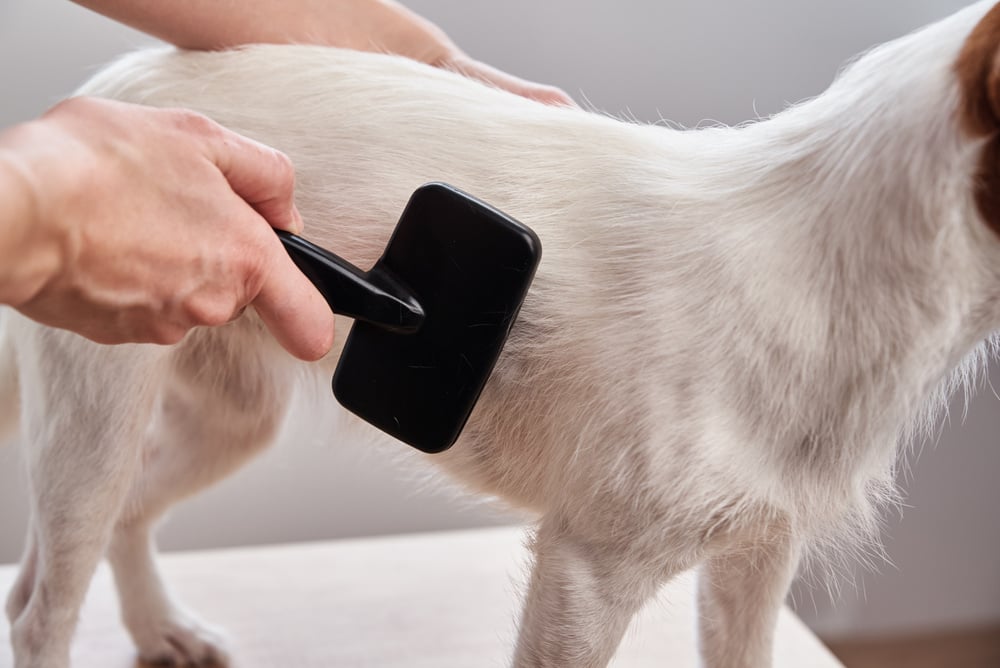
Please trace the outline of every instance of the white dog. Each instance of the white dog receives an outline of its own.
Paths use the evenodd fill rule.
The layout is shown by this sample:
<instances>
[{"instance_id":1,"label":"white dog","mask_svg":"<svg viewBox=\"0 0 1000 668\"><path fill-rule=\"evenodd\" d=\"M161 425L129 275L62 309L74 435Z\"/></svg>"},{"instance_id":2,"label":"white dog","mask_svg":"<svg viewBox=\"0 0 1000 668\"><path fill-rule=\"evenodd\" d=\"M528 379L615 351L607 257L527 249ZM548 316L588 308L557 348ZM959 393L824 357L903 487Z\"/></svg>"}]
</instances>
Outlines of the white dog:
<instances>
[{"instance_id":1,"label":"white dog","mask_svg":"<svg viewBox=\"0 0 1000 668\"><path fill-rule=\"evenodd\" d=\"M700 564L701 652L708 667L768 666L776 613L804 553L871 540L879 507L893 498L893 471L901 443L1000 322L1000 7L981 1L944 21L873 51L850 66L824 95L755 125L687 131L633 125L575 109L547 107L401 58L311 47L268 46L223 53L146 52L128 57L97 76L82 92L142 103L192 108L288 153L298 168L298 198L308 237L364 267L373 264L410 192L425 181L443 180L487 200L535 229L546 254L500 363L458 445L433 459L471 487L539 513L533 569L513 665L585 668L607 665L632 615L669 577ZM7 418L19 387L21 428L33 493L31 532L21 574L7 605L18 668L63 668L82 597L98 561L107 554L118 584L125 622L145 659L200 665L226 657L216 638L172 601L156 570L149 528L170 504L231 472L273 439L301 374L329 375L332 362L310 366L295 362L273 342L252 313L221 329L193 331L180 345L103 347L5 312L0 374L0 417Z\"/></svg>"}]
</instances>

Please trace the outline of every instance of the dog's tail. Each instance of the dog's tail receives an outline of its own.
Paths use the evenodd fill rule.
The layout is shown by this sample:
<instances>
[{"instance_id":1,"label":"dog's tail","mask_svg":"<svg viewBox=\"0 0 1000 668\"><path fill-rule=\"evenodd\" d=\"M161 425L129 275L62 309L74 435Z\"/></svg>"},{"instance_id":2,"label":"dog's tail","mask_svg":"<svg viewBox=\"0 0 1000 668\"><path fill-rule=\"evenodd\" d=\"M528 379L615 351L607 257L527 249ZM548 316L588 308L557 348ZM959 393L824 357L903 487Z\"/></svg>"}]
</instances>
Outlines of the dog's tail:
<instances>
[{"instance_id":1,"label":"dog's tail","mask_svg":"<svg viewBox=\"0 0 1000 668\"><path fill-rule=\"evenodd\" d=\"M0 307L0 445L10 440L16 433L18 428L20 408L19 391L19 382L14 348L9 331L10 323L10 314Z\"/></svg>"}]
</instances>

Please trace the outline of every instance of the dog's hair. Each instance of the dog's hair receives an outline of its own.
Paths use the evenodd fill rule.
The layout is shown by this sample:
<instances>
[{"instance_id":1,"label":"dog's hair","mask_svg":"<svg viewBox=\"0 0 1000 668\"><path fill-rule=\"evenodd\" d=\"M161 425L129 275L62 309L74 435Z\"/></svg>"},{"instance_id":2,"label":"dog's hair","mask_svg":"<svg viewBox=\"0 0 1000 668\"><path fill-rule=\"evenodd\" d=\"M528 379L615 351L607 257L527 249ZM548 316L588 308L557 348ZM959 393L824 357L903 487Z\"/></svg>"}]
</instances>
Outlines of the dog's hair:
<instances>
[{"instance_id":1,"label":"dog's hair","mask_svg":"<svg viewBox=\"0 0 1000 668\"><path fill-rule=\"evenodd\" d=\"M127 57L96 76L81 92L151 105L189 107L288 153L297 167L298 199L309 237L363 267L374 263L409 193L423 182L442 179L480 197L535 228L546 255L498 367L458 445L433 460L472 488L540 514L514 666L606 666L633 614L664 581L699 564L700 645L705 666L768 666L776 616L801 557L823 547L866 544L874 538L880 507L894 498L894 470L901 445L939 400L1000 322L1000 9L982 1L941 22L874 50L847 67L825 94L759 123L685 131L631 124L576 109L544 106L402 58L304 46L261 46L220 53L146 52ZM145 659L201 664L225 656L219 640L170 598L156 571L149 528L170 504L231 472L272 440L303 375L328 377L337 352L312 367L295 362L272 341L252 312L220 329L192 331L179 345L103 347L6 311L0 360L0 418L9 425L19 389L22 438L30 474L32 522L19 580L7 601L18 668L64 668L77 613L97 561L107 553L117 581L125 623ZM349 327L340 321L336 351Z\"/></svg>"}]
</instances>

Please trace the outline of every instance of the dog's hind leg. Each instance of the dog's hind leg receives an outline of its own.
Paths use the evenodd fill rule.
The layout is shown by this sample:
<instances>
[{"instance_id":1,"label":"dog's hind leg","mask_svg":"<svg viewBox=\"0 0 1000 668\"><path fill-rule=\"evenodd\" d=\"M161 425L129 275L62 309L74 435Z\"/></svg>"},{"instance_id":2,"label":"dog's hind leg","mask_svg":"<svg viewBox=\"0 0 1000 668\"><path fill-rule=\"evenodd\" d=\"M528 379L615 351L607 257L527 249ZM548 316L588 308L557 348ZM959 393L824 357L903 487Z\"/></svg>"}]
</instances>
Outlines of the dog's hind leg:
<instances>
[{"instance_id":1,"label":"dog's hind leg","mask_svg":"<svg viewBox=\"0 0 1000 668\"><path fill-rule=\"evenodd\" d=\"M115 576L124 621L143 659L158 664L224 664L227 660L226 642L219 632L206 626L171 597L157 570L151 527L170 505L232 472L272 441L284 415L294 372L285 355L272 349L273 343L250 340L237 345L211 332L201 332L172 353L169 375L156 412L140 475L115 532L108 554Z\"/></svg>"},{"instance_id":2,"label":"dog's hind leg","mask_svg":"<svg viewBox=\"0 0 1000 668\"><path fill-rule=\"evenodd\" d=\"M9 309L0 308L0 446L5 441L14 436L19 422L19 414L20 406L15 352L9 331L12 313Z\"/></svg>"},{"instance_id":3,"label":"dog's hind leg","mask_svg":"<svg viewBox=\"0 0 1000 668\"><path fill-rule=\"evenodd\" d=\"M33 589L37 570L38 549L34 536L34 521L29 519L29 525L24 552L21 560L18 574L14 585L7 598L6 607L6 614L12 624L21 614L27 605Z\"/></svg>"},{"instance_id":4,"label":"dog's hind leg","mask_svg":"<svg viewBox=\"0 0 1000 668\"><path fill-rule=\"evenodd\" d=\"M12 646L17 668L63 668L69 664L69 649L80 606L97 563L104 553L138 463L139 444L151 409L157 354L147 347L100 348L64 331L39 329L18 341L25 344L19 352L25 401L25 455L32 494L32 533L22 576L10 600Z\"/></svg>"},{"instance_id":5,"label":"dog's hind leg","mask_svg":"<svg viewBox=\"0 0 1000 668\"><path fill-rule=\"evenodd\" d=\"M772 665L773 638L777 617L797 568L799 557L799 545L783 528L743 544L705 562L699 574L698 604L699 610L699 639L703 665L707 668L765 668Z\"/></svg>"},{"instance_id":6,"label":"dog's hind leg","mask_svg":"<svg viewBox=\"0 0 1000 668\"><path fill-rule=\"evenodd\" d=\"M9 309L0 308L0 446L14 435L18 424L20 406L15 352L10 332L12 313ZM24 553L16 582L8 596L5 609L8 618L12 623L21 613L27 604L34 581L37 552L32 523L29 519L29 526Z\"/></svg>"}]
</instances>

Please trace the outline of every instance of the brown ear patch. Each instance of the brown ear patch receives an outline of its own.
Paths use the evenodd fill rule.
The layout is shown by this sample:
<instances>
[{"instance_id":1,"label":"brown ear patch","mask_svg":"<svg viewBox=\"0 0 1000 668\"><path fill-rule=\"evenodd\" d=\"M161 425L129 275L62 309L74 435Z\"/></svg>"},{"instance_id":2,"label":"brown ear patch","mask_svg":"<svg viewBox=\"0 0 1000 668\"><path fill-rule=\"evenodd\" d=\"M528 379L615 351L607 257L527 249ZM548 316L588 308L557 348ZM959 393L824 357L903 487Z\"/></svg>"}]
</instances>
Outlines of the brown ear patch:
<instances>
[{"instance_id":1,"label":"brown ear patch","mask_svg":"<svg viewBox=\"0 0 1000 668\"><path fill-rule=\"evenodd\" d=\"M964 130L974 137L991 137L983 150L976 178L974 196L980 212L986 222L996 233L1000 234L1000 3L991 9L970 34L955 65L962 96L959 111L959 120Z\"/></svg>"}]
</instances>

